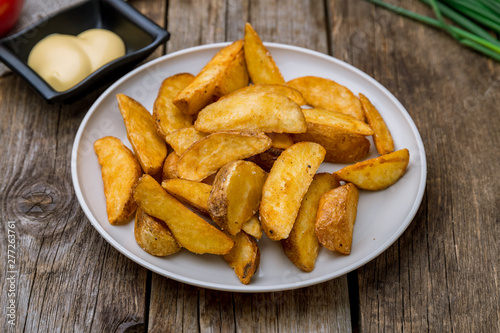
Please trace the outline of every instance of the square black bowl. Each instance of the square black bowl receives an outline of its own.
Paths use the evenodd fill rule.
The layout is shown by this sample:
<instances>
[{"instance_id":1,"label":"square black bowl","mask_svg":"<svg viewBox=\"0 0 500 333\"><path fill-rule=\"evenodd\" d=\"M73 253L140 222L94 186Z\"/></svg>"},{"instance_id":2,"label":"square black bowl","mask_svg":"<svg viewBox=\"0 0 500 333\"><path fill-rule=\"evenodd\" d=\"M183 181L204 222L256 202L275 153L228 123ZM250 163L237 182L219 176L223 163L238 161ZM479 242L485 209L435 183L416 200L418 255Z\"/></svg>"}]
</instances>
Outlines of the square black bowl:
<instances>
[{"instance_id":1,"label":"square black bowl","mask_svg":"<svg viewBox=\"0 0 500 333\"><path fill-rule=\"evenodd\" d=\"M171 34L153 22L122 0L89 0L56 13L9 37L0 40L0 60L23 78L44 98L51 103L60 102L69 103L91 91L123 75L148 56L161 44L167 41ZM43 38L53 33L76 35L91 28L103 28L114 32L122 38L126 47L125 55L101 67L75 86L65 91L57 92L26 64L30 52L34 45Z\"/></svg>"}]
</instances>

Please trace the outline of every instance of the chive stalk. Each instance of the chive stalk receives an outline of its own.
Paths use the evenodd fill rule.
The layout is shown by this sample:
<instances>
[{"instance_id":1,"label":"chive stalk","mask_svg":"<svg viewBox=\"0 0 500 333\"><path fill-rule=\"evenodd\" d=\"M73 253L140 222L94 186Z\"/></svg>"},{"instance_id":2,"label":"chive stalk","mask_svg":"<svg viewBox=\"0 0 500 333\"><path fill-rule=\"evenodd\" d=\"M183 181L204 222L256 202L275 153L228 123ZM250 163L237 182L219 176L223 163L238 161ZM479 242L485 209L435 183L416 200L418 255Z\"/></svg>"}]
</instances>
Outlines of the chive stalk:
<instances>
[{"instance_id":1,"label":"chive stalk","mask_svg":"<svg viewBox=\"0 0 500 333\"><path fill-rule=\"evenodd\" d=\"M496 32L500 33L500 16L500 0L467 0L467 2L462 0L420 0L432 8L436 17L435 19L385 2L380 0L366 0L401 15L420 22L446 31L462 44L496 60L500 62L500 41L494 37L487 31L483 27L494 30ZM449 24L443 19L446 17L461 27L459 27ZM475 20L478 24L474 23Z\"/></svg>"}]
</instances>

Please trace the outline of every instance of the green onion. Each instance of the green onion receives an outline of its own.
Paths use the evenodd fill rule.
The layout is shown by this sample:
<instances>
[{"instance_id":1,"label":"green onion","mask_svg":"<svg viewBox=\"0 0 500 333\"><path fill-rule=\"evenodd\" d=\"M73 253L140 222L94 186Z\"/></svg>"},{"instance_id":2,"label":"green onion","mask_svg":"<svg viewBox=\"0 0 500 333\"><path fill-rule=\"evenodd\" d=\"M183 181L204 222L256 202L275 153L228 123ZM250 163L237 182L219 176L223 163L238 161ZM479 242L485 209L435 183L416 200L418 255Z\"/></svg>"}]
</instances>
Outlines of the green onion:
<instances>
[{"instance_id":1,"label":"green onion","mask_svg":"<svg viewBox=\"0 0 500 333\"><path fill-rule=\"evenodd\" d=\"M500 62L500 41L492 36L486 29L490 29L500 34L500 0L420 0L432 8L437 19L416 13L380 0L366 0L384 8L423 23L446 31L458 41L462 44L496 60ZM461 28L447 23L443 18L446 17L461 27Z\"/></svg>"}]
</instances>

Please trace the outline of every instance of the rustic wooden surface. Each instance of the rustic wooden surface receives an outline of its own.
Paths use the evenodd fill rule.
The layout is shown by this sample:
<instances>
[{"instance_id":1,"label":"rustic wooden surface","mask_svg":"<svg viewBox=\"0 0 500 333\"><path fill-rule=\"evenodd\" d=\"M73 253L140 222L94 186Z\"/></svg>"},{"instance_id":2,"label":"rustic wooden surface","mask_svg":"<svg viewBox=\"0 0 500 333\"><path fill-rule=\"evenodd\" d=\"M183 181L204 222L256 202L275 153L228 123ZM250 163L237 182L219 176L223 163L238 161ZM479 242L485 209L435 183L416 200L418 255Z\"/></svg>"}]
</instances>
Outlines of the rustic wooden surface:
<instances>
[{"instance_id":1,"label":"rustic wooden surface","mask_svg":"<svg viewBox=\"0 0 500 333\"><path fill-rule=\"evenodd\" d=\"M104 89L94 92L72 105L48 105L14 74L8 73L0 77L0 218L1 283L0 331L4 332L233 332L500 332L499 280L500 126L498 102L500 98L500 64L462 47L446 34L395 15L362 0L282 1L218 0L130 0L131 4L171 32L171 40L153 54L151 58L192 46L241 38L245 21L250 21L263 40L301 46L334 56L363 70L387 87L405 106L419 129L426 150L428 166L427 187L422 204L414 220L398 241L373 261L346 276L314 286L286 292L246 294L215 291L191 286L152 273L126 258L108 244L90 224L80 208L73 191L70 172L70 156L75 133L88 108ZM14 327L7 323L9 283L7 261L9 220L15 223L17 273L15 282L16 318ZM393 1L397 5L431 15L430 11L418 0Z\"/></svg>"}]
</instances>

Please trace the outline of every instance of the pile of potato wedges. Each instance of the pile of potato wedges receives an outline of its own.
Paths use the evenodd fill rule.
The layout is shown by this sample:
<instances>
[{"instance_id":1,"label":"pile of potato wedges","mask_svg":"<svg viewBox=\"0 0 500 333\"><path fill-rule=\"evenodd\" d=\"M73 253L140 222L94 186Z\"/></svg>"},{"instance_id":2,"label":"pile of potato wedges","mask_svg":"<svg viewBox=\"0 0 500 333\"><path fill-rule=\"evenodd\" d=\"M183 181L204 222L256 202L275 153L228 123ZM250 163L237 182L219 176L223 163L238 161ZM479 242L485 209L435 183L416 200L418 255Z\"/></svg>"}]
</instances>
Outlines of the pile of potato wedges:
<instances>
[{"instance_id":1,"label":"pile of potato wedges","mask_svg":"<svg viewBox=\"0 0 500 333\"><path fill-rule=\"evenodd\" d=\"M135 215L134 235L139 246L153 256L169 256L184 248L192 253L222 255L242 283L248 284L258 269L260 260L259 239L265 237L281 243L284 253L295 266L306 272L313 271L320 247L346 255L350 254L360 191L375 191L384 189L398 181L405 174L409 161L408 149L395 150L391 133L376 107L363 94L355 95L347 88L328 78L309 76L295 78L286 82L271 55L251 25L246 23L244 38L222 48L197 74L179 73L164 79L151 112L138 102L123 94L117 95L118 106L122 115L131 149L115 137L102 137L93 144L101 167L108 220L113 225L129 223ZM323 162L348 164L334 173L316 173ZM370 136L380 156L366 160L372 142Z\"/></svg>"}]
</instances>

